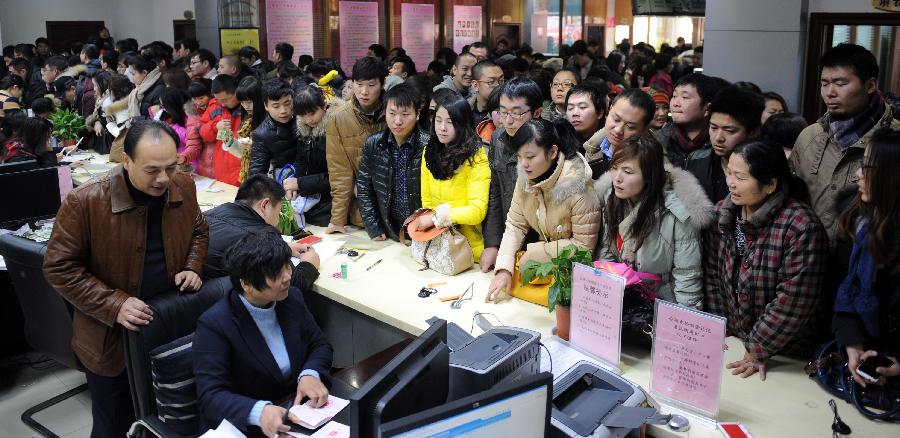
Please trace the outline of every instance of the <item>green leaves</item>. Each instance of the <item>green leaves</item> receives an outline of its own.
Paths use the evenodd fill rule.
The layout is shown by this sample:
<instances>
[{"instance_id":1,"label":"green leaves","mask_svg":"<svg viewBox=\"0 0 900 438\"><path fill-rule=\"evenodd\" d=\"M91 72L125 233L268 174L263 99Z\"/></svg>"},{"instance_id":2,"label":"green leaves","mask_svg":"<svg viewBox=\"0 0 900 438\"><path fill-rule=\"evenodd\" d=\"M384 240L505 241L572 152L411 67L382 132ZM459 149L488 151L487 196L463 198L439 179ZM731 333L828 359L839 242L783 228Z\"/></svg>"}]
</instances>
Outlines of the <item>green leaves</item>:
<instances>
[{"instance_id":1,"label":"green leaves","mask_svg":"<svg viewBox=\"0 0 900 438\"><path fill-rule=\"evenodd\" d=\"M548 292L548 309L552 312L556 305L568 306L571 302L571 274L573 262L589 265L593 262L593 256L591 250L581 248L574 244L570 244L560 250L556 257L552 258L550 262L540 263L530 259L520 267L522 285L525 285L536 279L546 278L552 276L553 280Z\"/></svg>"},{"instance_id":2,"label":"green leaves","mask_svg":"<svg viewBox=\"0 0 900 438\"><path fill-rule=\"evenodd\" d=\"M50 120L53 125L52 135L61 140L74 140L78 138L79 131L85 128L85 121L80 115L73 111L64 109L61 109L54 112Z\"/></svg>"}]
</instances>

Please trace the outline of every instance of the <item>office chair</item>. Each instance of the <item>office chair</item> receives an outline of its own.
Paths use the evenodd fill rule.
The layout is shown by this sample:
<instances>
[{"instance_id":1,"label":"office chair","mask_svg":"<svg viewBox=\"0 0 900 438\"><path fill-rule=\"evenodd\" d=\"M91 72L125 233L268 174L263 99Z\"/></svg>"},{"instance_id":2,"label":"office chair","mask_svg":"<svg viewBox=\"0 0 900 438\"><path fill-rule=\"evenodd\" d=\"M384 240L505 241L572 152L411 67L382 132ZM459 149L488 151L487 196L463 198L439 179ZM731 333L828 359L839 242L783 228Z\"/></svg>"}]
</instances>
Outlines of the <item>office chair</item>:
<instances>
[{"instance_id":1,"label":"office chair","mask_svg":"<svg viewBox=\"0 0 900 438\"><path fill-rule=\"evenodd\" d=\"M12 235L0 235L0 253L4 258L24 316L25 324L24 329L26 341L37 352L48 356L57 362L69 368L83 371L71 348L72 332L72 308L55 289L50 286L45 280L42 267L46 244ZM87 389L87 383L72 389L40 403L26 410L21 416L22 422L38 433L49 438L59 437L34 419L34 415Z\"/></svg>"},{"instance_id":2,"label":"office chair","mask_svg":"<svg viewBox=\"0 0 900 438\"><path fill-rule=\"evenodd\" d=\"M136 420L129 431L128 437L179 437L185 435L199 435L199 424L197 399L193 377L193 367L180 364L171 364L167 367L159 363L164 360L191 360L190 350L191 338L199 318L206 310L231 291L232 287L229 277L221 277L205 281L199 291L191 293L173 291L162 294L146 301L153 311L153 320L138 332L127 331L125 339L126 366ZM168 384L161 384L166 379L170 379ZM157 402L163 403L162 412ZM173 370L177 376L170 375Z\"/></svg>"}]
</instances>

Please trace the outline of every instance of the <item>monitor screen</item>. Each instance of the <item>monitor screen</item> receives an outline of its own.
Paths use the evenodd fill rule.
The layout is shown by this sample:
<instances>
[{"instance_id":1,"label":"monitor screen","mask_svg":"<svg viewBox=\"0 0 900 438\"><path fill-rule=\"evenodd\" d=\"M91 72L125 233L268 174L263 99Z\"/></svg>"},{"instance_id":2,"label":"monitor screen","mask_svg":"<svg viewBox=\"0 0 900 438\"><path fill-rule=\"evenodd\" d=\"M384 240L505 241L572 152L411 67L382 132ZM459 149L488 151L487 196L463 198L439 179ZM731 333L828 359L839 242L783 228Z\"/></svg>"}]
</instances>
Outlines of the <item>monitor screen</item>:
<instances>
[{"instance_id":1,"label":"monitor screen","mask_svg":"<svg viewBox=\"0 0 900 438\"><path fill-rule=\"evenodd\" d=\"M424 438L429 437L458 437L481 438L537 436L536 431L546 431L549 423L552 376L545 372L504 388L495 388L422 413L385 425L382 437Z\"/></svg>"},{"instance_id":2,"label":"monitor screen","mask_svg":"<svg viewBox=\"0 0 900 438\"><path fill-rule=\"evenodd\" d=\"M0 224L8 224L18 221L25 221L49 218L56 214L61 204L61 198L60 171L54 167L49 167L10 173L0 173L0 199L3 199L4 208L0 209Z\"/></svg>"}]
</instances>

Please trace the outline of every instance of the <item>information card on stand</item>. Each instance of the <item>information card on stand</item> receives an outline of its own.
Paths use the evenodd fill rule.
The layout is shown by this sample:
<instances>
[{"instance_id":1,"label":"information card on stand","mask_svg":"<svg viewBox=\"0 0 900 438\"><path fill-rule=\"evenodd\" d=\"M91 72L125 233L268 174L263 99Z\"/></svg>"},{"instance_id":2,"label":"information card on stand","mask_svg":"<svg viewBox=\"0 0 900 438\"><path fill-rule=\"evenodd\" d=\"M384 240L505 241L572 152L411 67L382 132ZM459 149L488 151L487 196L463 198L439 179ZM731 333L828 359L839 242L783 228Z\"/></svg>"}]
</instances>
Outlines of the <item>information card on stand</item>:
<instances>
[{"instance_id":1,"label":"information card on stand","mask_svg":"<svg viewBox=\"0 0 900 438\"><path fill-rule=\"evenodd\" d=\"M572 344L598 357L616 369L619 368L621 349L621 331L622 311L625 283L624 278L582 264L574 264L572 272L572 286L570 340Z\"/></svg>"},{"instance_id":2,"label":"information card on stand","mask_svg":"<svg viewBox=\"0 0 900 438\"><path fill-rule=\"evenodd\" d=\"M680 306L663 300L656 300L652 362L652 373L650 385L651 393L661 399L670 401L700 415L715 420L719 410L720 388L724 362L724 350L726 331L726 322L725 318Z\"/></svg>"}]
</instances>

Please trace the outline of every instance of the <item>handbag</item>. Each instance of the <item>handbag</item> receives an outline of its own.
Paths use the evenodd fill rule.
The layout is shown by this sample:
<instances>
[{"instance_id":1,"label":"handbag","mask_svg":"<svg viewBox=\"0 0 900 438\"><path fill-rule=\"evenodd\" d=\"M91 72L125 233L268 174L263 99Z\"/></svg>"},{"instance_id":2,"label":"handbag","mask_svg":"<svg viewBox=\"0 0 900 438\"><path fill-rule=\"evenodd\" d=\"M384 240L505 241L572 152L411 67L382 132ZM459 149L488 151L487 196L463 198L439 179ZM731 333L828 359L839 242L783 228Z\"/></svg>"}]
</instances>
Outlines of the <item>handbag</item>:
<instances>
[{"instance_id":1,"label":"handbag","mask_svg":"<svg viewBox=\"0 0 900 438\"><path fill-rule=\"evenodd\" d=\"M622 324L622 342L649 349L652 345L653 322L654 316L654 305L657 297L656 292L661 281L660 277L655 274L636 271L629 264L607 261L595 261L594 266L599 269L624 278L625 282L625 292L623 297Z\"/></svg>"},{"instance_id":2,"label":"handbag","mask_svg":"<svg viewBox=\"0 0 900 438\"><path fill-rule=\"evenodd\" d=\"M129 128L123 127L119 132L119 133L112 142L109 153L109 161L118 163L122 162L124 153L124 142Z\"/></svg>"},{"instance_id":3,"label":"handbag","mask_svg":"<svg viewBox=\"0 0 900 438\"><path fill-rule=\"evenodd\" d=\"M551 275L546 277L532 279L528 284L522 284L522 276L520 266L520 259L525 254L525 250L516 252L515 267L512 280L511 295L522 300L546 307L548 306L548 301L549 289L555 280L555 277Z\"/></svg>"},{"instance_id":4,"label":"handbag","mask_svg":"<svg viewBox=\"0 0 900 438\"><path fill-rule=\"evenodd\" d=\"M854 405L861 415L872 420L879 420L889 422L900 422L900 378L888 379L888 383L884 386L872 385L863 388L853 380L847 361L836 341L832 340L824 344L817 350L813 359L804 370L827 392Z\"/></svg>"},{"instance_id":5,"label":"handbag","mask_svg":"<svg viewBox=\"0 0 900 438\"><path fill-rule=\"evenodd\" d=\"M446 228L438 227L423 231L419 231L416 222L419 217L426 214L435 214L431 209L419 209L407 218L401 228L401 241L405 243L405 232L408 232L412 240L411 245L411 253L414 260L423 266L422 270L430 269L445 275L455 275L468 269L474 265L474 253L466 237L459 232L456 228L451 226Z\"/></svg>"}]
</instances>

